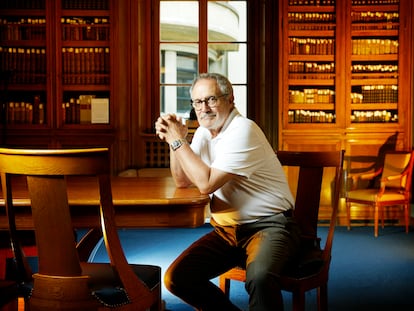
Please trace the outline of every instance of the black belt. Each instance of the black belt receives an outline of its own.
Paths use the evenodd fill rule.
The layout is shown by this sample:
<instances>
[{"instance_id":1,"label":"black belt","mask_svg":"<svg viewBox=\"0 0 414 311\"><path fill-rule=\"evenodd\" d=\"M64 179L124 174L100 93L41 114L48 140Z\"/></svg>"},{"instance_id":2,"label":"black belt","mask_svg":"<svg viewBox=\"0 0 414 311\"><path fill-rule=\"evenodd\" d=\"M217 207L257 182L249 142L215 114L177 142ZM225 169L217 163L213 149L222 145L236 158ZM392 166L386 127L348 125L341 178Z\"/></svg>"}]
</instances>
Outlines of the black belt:
<instances>
[{"instance_id":1,"label":"black belt","mask_svg":"<svg viewBox=\"0 0 414 311\"><path fill-rule=\"evenodd\" d=\"M285 217L292 217L293 216L293 212L292 209L288 209L290 210L285 210L287 211L282 212Z\"/></svg>"}]
</instances>

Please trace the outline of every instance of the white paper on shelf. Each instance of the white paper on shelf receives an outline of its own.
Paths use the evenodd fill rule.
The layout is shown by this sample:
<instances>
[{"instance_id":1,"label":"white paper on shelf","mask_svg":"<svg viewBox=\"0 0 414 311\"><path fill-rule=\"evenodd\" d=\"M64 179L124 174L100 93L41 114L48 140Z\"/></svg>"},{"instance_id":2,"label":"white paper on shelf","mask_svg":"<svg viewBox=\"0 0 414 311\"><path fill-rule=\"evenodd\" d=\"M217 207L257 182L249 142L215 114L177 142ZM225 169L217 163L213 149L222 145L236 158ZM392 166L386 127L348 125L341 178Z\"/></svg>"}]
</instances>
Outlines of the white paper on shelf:
<instances>
[{"instance_id":1,"label":"white paper on shelf","mask_svg":"<svg viewBox=\"0 0 414 311\"><path fill-rule=\"evenodd\" d=\"M109 98L92 98L91 105L91 123L94 124L108 124L109 122Z\"/></svg>"}]
</instances>

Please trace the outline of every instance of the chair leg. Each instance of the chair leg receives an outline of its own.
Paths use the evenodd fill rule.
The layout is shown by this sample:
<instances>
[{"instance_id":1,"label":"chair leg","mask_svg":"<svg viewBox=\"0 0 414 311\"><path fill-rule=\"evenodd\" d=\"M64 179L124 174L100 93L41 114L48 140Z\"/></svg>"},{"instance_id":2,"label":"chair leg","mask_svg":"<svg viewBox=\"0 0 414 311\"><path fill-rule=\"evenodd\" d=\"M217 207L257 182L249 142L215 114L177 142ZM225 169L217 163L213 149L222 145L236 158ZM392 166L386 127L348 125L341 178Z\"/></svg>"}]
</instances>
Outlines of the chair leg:
<instances>
[{"instance_id":1,"label":"chair leg","mask_svg":"<svg viewBox=\"0 0 414 311\"><path fill-rule=\"evenodd\" d=\"M407 234L409 233L410 217L410 212L411 212L410 208L410 204L405 204L404 206L405 226L405 230Z\"/></svg>"},{"instance_id":2,"label":"chair leg","mask_svg":"<svg viewBox=\"0 0 414 311\"><path fill-rule=\"evenodd\" d=\"M164 311L165 309L165 301L161 300L160 299L157 303L152 306L151 306L149 310L152 311Z\"/></svg>"},{"instance_id":3,"label":"chair leg","mask_svg":"<svg viewBox=\"0 0 414 311\"><path fill-rule=\"evenodd\" d=\"M378 237L378 233L379 213L379 209L378 205L375 205L374 210L374 236L377 237Z\"/></svg>"},{"instance_id":4,"label":"chair leg","mask_svg":"<svg viewBox=\"0 0 414 311\"><path fill-rule=\"evenodd\" d=\"M350 202L346 202L346 208L347 224L347 229L350 230L351 228L350 210L351 206Z\"/></svg>"},{"instance_id":5,"label":"chair leg","mask_svg":"<svg viewBox=\"0 0 414 311\"><path fill-rule=\"evenodd\" d=\"M318 311L327 311L328 309L328 301L327 296L328 298L328 293L327 284L322 284L317 290L317 297L318 307Z\"/></svg>"},{"instance_id":6,"label":"chair leg","mask_svg":"<svg viewBox=\"0 0 414 311\"><path fill-rule=\"evenodd\" d=\"M223 292L226 296L228 299L230 295L230 279L227 278L223 276L220 276L219 279L219 287Z\"/></svg>"},{"instance_id":7,"label":"chair leg","mask_svg":"<svg viewBox=\"0 0 414 311\"><path fill-rule=\"evenodd\" d=\"M305 309L305 294L302 292L293 292L292 295L292 311L304 311Z\"/></svg>"}]
</instances>

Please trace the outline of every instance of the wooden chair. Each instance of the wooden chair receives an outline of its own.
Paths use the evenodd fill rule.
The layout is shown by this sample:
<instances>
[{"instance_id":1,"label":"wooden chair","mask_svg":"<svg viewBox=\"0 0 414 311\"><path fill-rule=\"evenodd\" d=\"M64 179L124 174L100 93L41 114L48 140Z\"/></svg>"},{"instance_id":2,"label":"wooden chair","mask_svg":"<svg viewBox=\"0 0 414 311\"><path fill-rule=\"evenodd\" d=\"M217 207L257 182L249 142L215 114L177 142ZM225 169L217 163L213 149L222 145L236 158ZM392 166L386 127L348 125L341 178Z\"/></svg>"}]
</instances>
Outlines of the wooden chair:
<instances>
[{"instance_id":1,"label":"wooden chair","mask_svg":"<svg viewBox=\"0 0 414 311\"><path fill-rule=\"evenodd\" d=\"M299 168L294 215L300 227L302 235L302 246L299 258L280 278L281 289L292 293L293 305L293 311L305 310L305 292L316 288L318 292L318 309L327 311L327 289L333 239L340 194L343 164L344 151L332 152L308 152L278 151L277 155L283 166L289 169ZM329 228L324 247L320 249L320 239L317 232L321 193L323 178L327 168L333 168L335 172L331 181L332 202L330 210L331 214ZM219 287L229 296L230 280L245 281L245 269L236 267L223 274L219 278ZM292 180L288 180L291 187L292 187Z\"/></svg>"},{"instance_id":2,"label":"wooden chair","mask_svg":"<svg viewBox=\"0 0 414 311\"><path fill-rule=\"evenodd\" d=\"M379 218L381 215L381 223L384 228L384 216L386 207L396 206L401 205L404 210L405 228L407 233L409 232L410 218L411 189L413 165L414 161L414 151L389 151L385 154L384 165L375 171L370 173L354 174L347 177L352 180L352 189L346 192L346 204L348 228L350 231L351 223L351 208L353 204L360 204L372 207L374 210L374 235L378 238L378 228ZM379 177L379 186L375 187L375 183L369 183L373 185L365 189L358 189L358 184L362 181L373 180Z\"/></svg>"},{"instance_id":3,"label":"wooden chair","mask_svg":"<svg viewBox=\"0 0 414 311\"><path fill-rule=\"evenodd\" d=\"M3 194L5 198L7 215L9 220L11 238L18 268L22 275L20 279L21 284L33 284L27 300L31 311L42 310L130 310L139 311L148 310L157 311L161 310L161 270L159 266L128 264L121 245L114 219L111 184L109 151L104 147L95 149L61 150L26 150L0 149L0 168ZM66 189L66 178L71 175L82 176L91 175L96 178L100 196L100 209L96 216L100 220L103 237L110 263L89 263L80 261L72 225ZM33 274L33 282L31 283L32 274L25 263L25 258L15 239L17 230L12 185L16 174L25 176L31 201L31 209L35 231L39 262L39 272Z\"/></svg>"}]
</instances>

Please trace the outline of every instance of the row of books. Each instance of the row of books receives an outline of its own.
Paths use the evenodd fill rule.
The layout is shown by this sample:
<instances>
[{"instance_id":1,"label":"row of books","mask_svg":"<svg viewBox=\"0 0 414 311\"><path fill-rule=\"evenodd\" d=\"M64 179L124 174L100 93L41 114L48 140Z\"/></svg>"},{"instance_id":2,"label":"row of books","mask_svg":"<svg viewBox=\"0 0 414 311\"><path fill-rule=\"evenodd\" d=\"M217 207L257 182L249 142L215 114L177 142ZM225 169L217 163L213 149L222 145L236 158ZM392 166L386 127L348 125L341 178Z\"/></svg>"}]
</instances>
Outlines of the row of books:
<instances>
[{"instance_id":1,"label":"row of books","mask_svg":"<svg viewBox=\"0 0 414 311\"><path fill-rule=\"evenodd\" d=\"M328 111L322 111L300 110L288 110L288 123L334 123L336 118L335 113ZM365 111L353 111L351 117L351 123L371 123L398 122L398 114L396 111L378 110L373 111L369 110Z\"/></svg>"},{"instance_id":2,"label":"row of books","mask_svg":"<svg viewBox=\"0 0 414 311\"><path fill-rule=\"evenodd\" d=\"M371 12L359 12L351 11L352 27L353 30L398 29L399 23L399 12L381 12L377 11ZM289 12L288 15L289 30L335 30L335 21L336 17L334 13L304 12Z\"/></svg>"},{"instance_id":3,"label":"row of books","mask_svg":"<svg viewBox=\"0 0 414 311\"><path fill-rule=\"evenodd\" d=\"M362 103L398 103L398 85L363 85L362 88Z\"/></svg>"},{"instance_id":4,"label":"row of books","mask_svg":"<svg viewBox=\"0 0 414 311\"><path fill-rule=\"evenodd\" d=\"M110 81L110 75L108 74L84 74L78 73L76 74L63 74L62 77L62 83L65 85L83 85L87 84L100 85L109 85Z\"/></svg>"},{"instance_id":5,"label":"row of books","mask_svg":"<svg viewBox=\"0 0 414 311\"><path fill-rule=\"evenodd\" d=\"M334 0L289 0L288 4L291 6L334 6L336 1ZM400 0L352 0L352 5L381 5L398 4Z\"/></svg>"},{"instance_id":6,"label":"row of books","mask_svg":"<svg viewBox=\"0 0 414 311\"><path fill-rule=\"evenodd\" d=\"M399 28L399 24L395 23L373 24L365 23L367 24L353 24L352 27L352 31L364 30L368 31L393 30L398 30ZM335 30L335 24L304 24L298 23L296 24L289 24L289 30L313 30L320 31L331 30Z\"/></svg>"},{"instance_id":7,"label":"row of books","mask_svg":"<svg viewBox=\"0 0 414 311\"><path fill-rule=\"evenodd\" d=\"M289 104L335 104L335 93L333 90L323 89L306 89L302 90L289 90ZM398 88L390 88L388 87L383 89L376 88L367 90L363 88L362 93L356 92L351 93L351 104L390 103L398 103Z\"/></svg>"},{"instance_id":8,"label":"row of books","mask_svg":"<svg viewBox=\"0 0 414 311\"><path fill-rule=\"evenodd\" d=\"M70 98L69 101L62 103L62 122L65 124L80 124L109 123L109 98L98 98L94 95L80 95L79 98Z\"/></svg>"},{"instance_id":9,"label":"row of books","mask_svg":"<svg viewBox=\"0 0 414 311\"><path fill-rule=\"evenodd\" d=\"M110 33L109 20L106 18L97 18L93 17L87 18L83 17L81 18L62 18L61 22L62 24L62 40L72 40L76 41L89 40L99 41L100 40L104 41L106 40L110 40Z\"/></svg>"},{"instance_id":10,"label":"row of books","mask_svg":"<svg viewBox=\"0 0 414 311\"><path fill-rule=\"evenodd\" d=\"M109 10L109 5L108 0L62 0L62 7L63 9L96 10ZM0 0L0 9L45 9L45 0Z\"/></svg>"},{"instance_id":11,"label":"row of books","mask_svg":"<svg viewBox=\"0 0 414 311\"><path fill-rule=\"evenodd\" d=\"M396 64L353 64L351 67L352 73L398 73L398 65Z\"/></svg>"},{"instance_id":12,"label":"row of books","mask_svg":"<svg viewBox=\"0 0 414 311\"><path fill-rule=\"evenodd\" d=\"M334 6L335 4L335 0L289 0L288 4L292 6L302 6L300 5L309 6Z\"/></svg>"},{"instance_id":13,"label":"row of books","mask_svg":"<svg viewBox=\"0 0 414 311\"><path fill-rule=\"evenodd\" d=\"M63 67L62 69L64 74L106 74L110 72L110 52L109 48L96 47L94 48L62 48L62 63Z\"/></svg>"},{"instance_id":14,"label":"row of books","mask_svg":"<svg viewBox=\"0 0 414 311\"><path fill-rule=\"evenodd\" d=\"M351 93L351 103L354 104L359 104L363 103L363 95L360 93Z\"/></svg>"},{"instance_id":15,"label":"row of books","mask_svg":"<svg viewBox=\"0 0 414 311\"><path fill-rule=\"evenodd\" d=\"M0 40L46 40L46 27L44 23L34 24L9 23L5 24L0 21ZM108 25L85 25L79 26L70 24L72 25L64 25L62 28L62 40L69 40L78 41L87 40L100 41L110 40L110 29Z\"/></svg>"},{"instance_id":16,"label":"row of books","mask_svg":"<svg viewBox=\"0 0 414 311\"><path fill-rule=\"evenodd\" d=\"M8 102L6 106L7 112L7 124L43 124L45 121L45 104L42 102L40 102L40 97L35 95L33 102Z\"/></svg>"},{"instance_id":17,"label":"row of books","mask_svg":"<svg viewBox=\"0 0 414 311\"><path fill-rule=\"evenodd\" d=\"M352 11L351 14L351 21L357 23L362 23L366 22L371 23L395 22L398 23L399 21L399 13L397 12L390 12L374 11L362 12L356 11Z\"/></svg>"},{"instance_id":18,"label":"row of books","mask_svg":"<svg viewBox=\"0 0 414 311\"><path fill-rule=\"evenodd\" d=\"M335 74L333 73L289 73L288 78L290 79L309 80L315 79L322 80L331 80L335 78Z\"/></svg>"},{"instance_id":19,"label":"row of books","mask_svg":"<svg viewBox=\"0 0 414 311\"><path fill-rule=\"evenodd\" d=\"M398 54L398 50L399 44L398 40L384 39L379 39L372 38L368 39L352 39L352 55L377 55L394 54Z\"/></svg>"},{"instance_id":20,"label":"row of books","mask_svg":"<svg viewBox=\"0 0 414 311\"><path fill-rule=\"evenodd\" d=\"M386 5L399 4L399 0L352 0L352 5Z\"/></svg>"},{"instance_id":21,"label":"row of books","mask_svg":"<svg viewBox=\"0 0 414 311\"><path fill-rule=\"evenodd\" d=\"M313 30L320 31L331 30L335 30L335 24L330 23L322 24L302 23L292 23L290 24L289 25L289 30Z\"/></svg>"},{"instance_id":22,"label":"row of books","mask_svg":"<svg viewBox=\"0 0 414 311\"><path fill-rule=\"evenodd\" d=\"M0 3L0 9L45 9L45 0L1 0Z\"/></svg>"},{"instance_id":23,"label":"row of books","mask_svg":"<svg viewBox=\"0 0 414 311\"><path fill-rule=\"evenodd\" d=\"M103 25L108 25L109 23L109 19L105 17L98 17L90 16L92 17L87 17L81 16L83 17L62 17L61 20L61 24L63 25L67 24L68 25L96 25L100 24Z\"/></svg>"},{"instance_id":24,"label":"row of books","mask_svg":"<svg viewBox=\"0 0 414 311\"><path fill-rule=\"evenodd\" d=\"M335 23L335 14L333 13L311 12L289 12L288 15L288 23Z\"/></svg>"},{"instance_id":25,"label":"row of books","mask_svg":"<svg viewBox=\"0 0 414 311\"><path fill-rule=\"evenodd\" d=\"M304 89L302 90L289 90L289 103L292 104L335 104L335 91L328 89Z\"/></svg>"},{"instance_id":26,"label":"row of books","mask_svg":"<svg viewBox=\"0 0 414 311\"><path fill-rule=\"evenodd\" d=\"M328 63L306 62L294 61L296 62L290 62L288 63L289 73L334 73L335 71L335 63L333 62Z\"/></svg>"},{"instance_id":27,"label":"row of books","mask_svg":"<svg viewBox=\"0 0 414 311\"><path fill-rule=\"evenodd\" d=\"M353 111L351 117L351 122L354 123L373 123L394 122L398 122L398 114L394 111L381 110L377 110L373 111L369 110L367 111Z\"/></svg>"},{"instance_id":28,"label":"row of books","mask_svg":"<svg viewBox=\"0 0 414 311\"><path fill-rule=\"evenodd\" d=\"M352 24L351 30L354 31L359 31L363 30L368 31L372 31L391 30L397 30L399 29L399 25L398 23L394 23L388 22L390 23L374 24L367 23L361 24Z\"/></svg>"},{"instance_id":29,"label":"row of books","mask_svg":"<svg viewBox=\"0 0 414 311\"><path fill-rule=\"evenodd\" d=\"M62 103L62 120L64 124L95 124L100 123L105 124L109 123L109 98L96 98L92 95L82 95L77 100L71 98L69 102ZM33 102L8 102L6 105L6 114L7 118L6 122L9 124L45 124L45 119L46 107L45 103L40 102L40 97L36 96Z\"/></svg>"},{"instance_id":30,"label":"row of books","mask_svg":"<svg viewBox=\"0 0 414 311\"><path fill-rule=\"evenodd\" d=\"M302 78L315 79L323 79L324 75L320 74L328 73L335 74L335 63L327 63L307 62L295 61L288 63L289 76L292 80L294 76L298 78L302 76ZM376 73L381 74L388 74L387 77L391 74L398 75L398 64L352 64L351 69L353 74L359 74L364 73L371 74ZM325 75L325 78L332 78L334 75ZM382 75L378 75L379 78ZM311 75L313 73L316 75Z\"/></svg>"},{"instance_id":31,"label":"row of books","mask_svg":"<svg viewBox=\"0 0 414 311\"><path fill-rule=\"evenodd\" d=\"M0 19L0 40L46 40L46 20L42 18L19 18L17 19Z\"/></svg>"},{"instance_id":32,"label":"row of books","mask_svg":"<svg viewBox=\"0 0 414 311\"><path fill-rule=\"evenodd\" d=\"M107 0L62 0L62 8L65 9L86 10L108 10L109 8L109 1Z\"/></svg>"},{"instance_id":33,"label":"row of books","mask_svg":"<svg viewBox=\"0 0 414 311\"><path fill-rule=\"evenodd\" d=\"M46 50L43 48L14 48L0 47L0 72L11 72L9 82L14 83L45 83L46 79Z\"/></svg>"},{"instance_id":34,"label":"row of books","mask_svg":"<svg viewBox=\"0 0 414 311\"><path fill-rule=\"evenodd\" d=\"M288 123L335 123L335 121L336 117L334 113L330 111L322 111L300 110L289 110L288 113Z\"/></svg>"},{"instance_id":35,"label":"row of books","mask_svg":"<svg viewBox=\"0 0 414 311\"><path fill-rule=\"evenodd\" d=\"M289 54L294 55L333 55L335 46L335 39L317 38L304 38L291 37L289 40Z\"/></svg>"},{"instance_id":36,"label":"row of books","mask_svg":"<svg viewBox=\"0 0 414 311\"><path fill-rule=\"evenodd\" d=\"M382 103L398 103L398 91L396 90L380 91L379 90L375 91L367 91L365 89L362 93L354 92L351 93L351 103L354 104L370 104L375 103L373 104Z\"/></svg>"}]
</instances>

